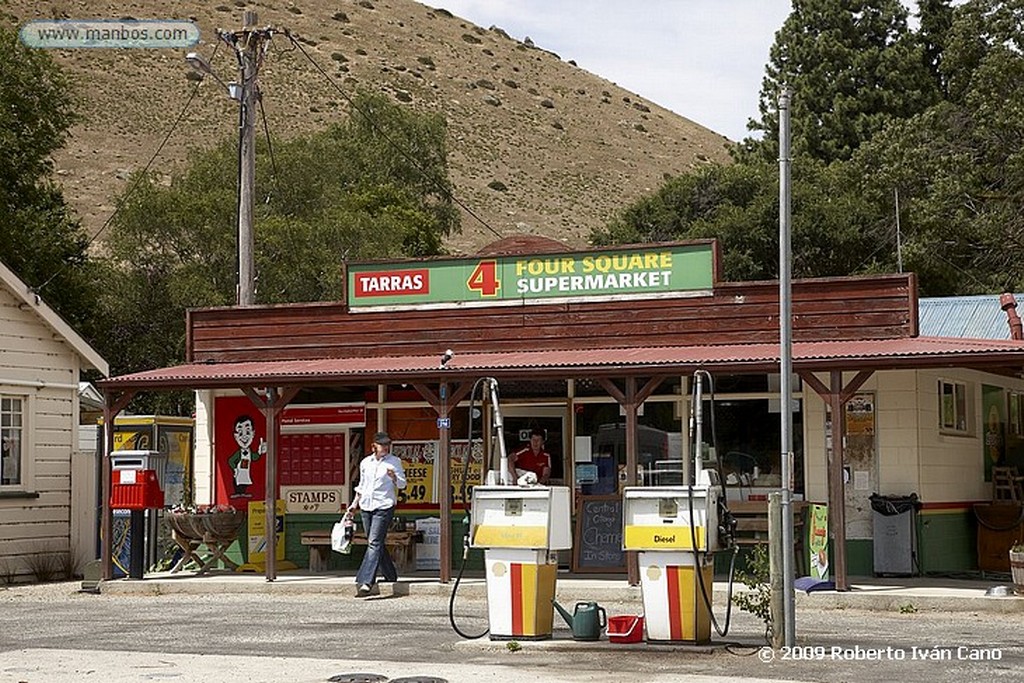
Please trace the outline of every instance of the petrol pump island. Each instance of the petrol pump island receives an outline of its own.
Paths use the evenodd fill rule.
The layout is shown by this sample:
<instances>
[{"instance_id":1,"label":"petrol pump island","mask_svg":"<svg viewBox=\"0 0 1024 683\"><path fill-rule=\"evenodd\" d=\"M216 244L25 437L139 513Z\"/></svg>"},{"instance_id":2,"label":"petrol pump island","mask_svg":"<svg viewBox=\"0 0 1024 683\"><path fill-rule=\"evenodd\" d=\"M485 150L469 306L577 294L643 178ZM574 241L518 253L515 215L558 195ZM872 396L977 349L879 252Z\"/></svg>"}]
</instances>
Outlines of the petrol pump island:
<instances>
[{"instance_id":1,"label":"petrol pump island","mask_svg":"<svg viewBox=\"0 0 1024 683\"><path fill-rule=\"evenodd\" d=\"M513 481L502 438L497 438L501 468L488 474L487 485L475 486L472 492L468 546L484 550L490 640L550 640L555 607L571 626L575 640L598 640L607 618L597 603L578 603L572 616L555 602L558 551L572 549L570 488L538 485L531 472ZM720 485L714 482L716 472L702 469L701 447L697 447L691 485L628 487L623 489L622 550L637 551L644 616L626 629L645 625L647 643L709 644L713 624L719 629L712 612L713 554L720 549L720 536L730 537L729 510L720 510ZM495 380L487 378L490 382L495 433L500 434L502 427ZM608 625L609 641L638 642L640 633L616 632ZM700 391L698 387L691 429L696 422L697 444L701 445Z\"/></svg>"}]
</instances>

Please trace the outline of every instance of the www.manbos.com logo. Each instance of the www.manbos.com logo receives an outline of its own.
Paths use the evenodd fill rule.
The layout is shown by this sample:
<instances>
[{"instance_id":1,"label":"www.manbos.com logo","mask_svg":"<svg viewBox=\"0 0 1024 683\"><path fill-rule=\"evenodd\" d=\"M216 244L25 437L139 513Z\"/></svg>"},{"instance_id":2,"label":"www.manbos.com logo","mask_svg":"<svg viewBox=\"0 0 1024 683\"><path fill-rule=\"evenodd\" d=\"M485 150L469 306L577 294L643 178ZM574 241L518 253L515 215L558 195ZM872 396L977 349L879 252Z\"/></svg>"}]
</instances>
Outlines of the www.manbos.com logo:
<instances>
[{"instance_id":1,"label":"www.manbos.com logo","mask_svg":"<svg viewBox=\"0 0 1024 683\"><path fill-rule=\"evenodd\" d=\"M20 40L27 46L37 48L63 49L72 48L177 48L194 46L199 40L199 28L192 22L181 20L109 20L98 19L94 20L32 20L23 25L19 32Z\"/></svg>"}]
</instances>

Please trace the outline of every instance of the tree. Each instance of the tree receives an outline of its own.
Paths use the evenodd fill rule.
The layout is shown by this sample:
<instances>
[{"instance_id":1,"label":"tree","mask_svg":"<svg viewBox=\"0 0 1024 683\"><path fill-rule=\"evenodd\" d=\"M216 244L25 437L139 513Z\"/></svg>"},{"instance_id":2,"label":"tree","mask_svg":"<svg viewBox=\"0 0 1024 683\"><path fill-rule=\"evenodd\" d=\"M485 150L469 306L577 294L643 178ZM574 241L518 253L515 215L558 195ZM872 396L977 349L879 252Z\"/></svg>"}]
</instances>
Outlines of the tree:
<instances>
[{"instance_id":1,"label":"tree","mask_svg":"<svg viewBox=\"0 0 1024 683\"><path fill-rule=\"evenodd\" d=\"M863 193L878 200L898 189L903 202L902 215L907 252L906 265L919 273L922 292L936 294L997 292L1024 288L1024 266L1019 257L1024 250L1024 154L1020 146L1024 129L1024 0L973 0L957 8L940 65L949 86L949 100L884 132L866 145L853 159L851 171L871 180L861 184Z\"/></svg>"},{"instance_id":2,"label":"tree","mask_svg":"<svg viewBox=\"0 0 1024 683\"><path fill-rule=\"evenodd\" d=\"M23 46L14 31L0 25L0 151L0 253L5 263L87 338L97 338L92 326L97 283L94 265L88 255L88 239L65 202L62 193L53 181L51 155L63 146L69 128L76 120L74 90L70 81L46 53Z\"/></svg>"},{"instance_id":3,"label":"tree","mask_svg":"<svg viewBox=\"0 0 1024 683\"><path fill-rule=\"evenodd\" d=\"M776 35L759 98L760 120L748 123L750 130L763 132L763 140L746 139L741 150L771 161L778 158L778 130L777 99L784 83L795 90L791 108L793 152L826 162L849 159L854 150L893 120L904 119L921 112L939 99L938 89L926 66L923 49L907 26L907 11L898 0L793 0L793 10Z\"/></svg>"},{"instance_id":4,"label":"tree","mask_svg":"<svg viewBox=\"0 0 1024 683\"><path fill-rule=\"evenodd\" d=\"M458 229L458 212L453 206L448 176L445 123L440 117L412 112L377 95L359 95L349 120L321 132L258 147L255 223L256 299L262 303L331 300L343 295L342 266L344 260L434 255L440 253L443 238ZM237 153L234 140L213 149L193 154L186 168L163 183L156 174L144 179L123 202L107 241L112 267L105 303L106 318L118 346L109 359L119 373L178 363L185 357L184 310L190 307L229 305L235 302Z\"/></svg>"}]
</instances>

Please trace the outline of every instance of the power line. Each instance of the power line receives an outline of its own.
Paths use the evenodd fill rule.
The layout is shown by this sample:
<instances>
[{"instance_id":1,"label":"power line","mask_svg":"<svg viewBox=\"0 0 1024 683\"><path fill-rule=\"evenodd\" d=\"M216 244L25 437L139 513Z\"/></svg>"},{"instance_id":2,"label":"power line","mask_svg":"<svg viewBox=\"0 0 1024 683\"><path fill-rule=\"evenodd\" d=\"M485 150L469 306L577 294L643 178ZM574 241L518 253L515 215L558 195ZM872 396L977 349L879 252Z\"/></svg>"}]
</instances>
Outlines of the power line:
<instances>
[{"instance_id":1,"label":"power line","mask_svg":"<svg viewBox=\"0 0 1024 683\"><path fill-rule=\"evenodd\" d=\"M399 152L425 178L449 199L460 207L483 226L499 238L504 237L459 199L448 189L427 173L415 157L404 149L379 127L371 116L360 108L350 95L340 86L320 64L315 61L296 39L292 35L288 29L282 29L285 34L293 44L327 80L349 104L356 111L363 116L375 131L384 138L386 142Z\"/></svg>"},{"instance_id":2,"label":"power line","mask_svg":"<svg viewBox=\"0 0 1024 683\"><path fill-rule=\"evenodd\" d=\"M95 233L86 242L85 248L87 251L99 237L109 226L120 211L126 204L129 198L147 177L147 173L173 134L197 95L203 80L199 80L195 84L188 98L162 140L140 173L138 173L126 193L122 195L114 210ZM65 263L52 275L38 287L33 289L34 293L38 294L69 267L69 263ZM210 61L214 58L221 44L217 43L211 56Z\"/></svg>"}]
</instances>

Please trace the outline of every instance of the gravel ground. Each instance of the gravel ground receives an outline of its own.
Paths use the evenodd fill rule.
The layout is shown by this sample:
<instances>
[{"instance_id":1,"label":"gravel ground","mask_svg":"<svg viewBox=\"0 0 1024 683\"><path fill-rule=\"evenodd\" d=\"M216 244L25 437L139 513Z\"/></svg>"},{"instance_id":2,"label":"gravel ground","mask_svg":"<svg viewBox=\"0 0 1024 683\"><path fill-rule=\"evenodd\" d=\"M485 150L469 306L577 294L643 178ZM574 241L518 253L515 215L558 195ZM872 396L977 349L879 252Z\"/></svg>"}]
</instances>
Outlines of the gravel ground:
<instances>
[{"instance_id":1,"label":"gravel ground","mask_svg":"<svg viewBox=\"0 0 1024 683\"><path fill-rule=\"evenodd\" d=\"M782 680L933 683L940 681L1020 681L1024 676L1024 648L1020 642L1020 615L934 612L883 613L858 610L797 610L798 648L776 653L761 649L763 629L758 619L734 609L729 636L715 638L711 647L660 646L573 642L567 625L558 617L552 641L521 643L522 649L512 653L504 642L460 639L449 624L448 599L440 596L394 596L359 600L347 596L311 594L285 595L249 594L191 595L92 595L78 592L77 582L0 589L0 681L29 680L17 677L18 651L30 649L96 651L96 658L124 651L191 655L266 657L400 663L431 662L438 676L455 665L486 667L514 666L549 673L541 678L574 676L586 671L591 681L642 680L671 675L682 677L699 675ZM456 601L456 622L465 633L481 633L486 627L486 603L475 598ZM636 613L636 604L602 603L610 615ZM724 620L723 606L715 611Z\"/></svg>"}]
</instances>

